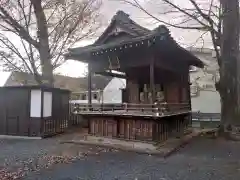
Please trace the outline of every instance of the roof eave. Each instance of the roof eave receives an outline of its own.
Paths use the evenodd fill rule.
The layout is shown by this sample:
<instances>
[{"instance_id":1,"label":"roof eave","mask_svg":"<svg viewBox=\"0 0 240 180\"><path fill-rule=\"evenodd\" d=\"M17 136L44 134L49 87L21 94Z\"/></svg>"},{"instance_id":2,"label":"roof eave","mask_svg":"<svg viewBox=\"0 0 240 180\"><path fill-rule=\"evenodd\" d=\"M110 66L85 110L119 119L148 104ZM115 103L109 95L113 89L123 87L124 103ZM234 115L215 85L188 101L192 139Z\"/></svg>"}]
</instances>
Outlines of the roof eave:
<instances>
[{"instance_id":1,"label":"roof eave","mask_svg":"<svg viewBox=\"0 0 240 180\"><path fill-rule=\"evenodd\" d=\"M190 61L190 65L196 66L196 67L200 68L204 68L205 64L200 60L199 59L194 59L194 61L196 61L191 63Z\"/></svg>"},{"instance_id":2,"label":"roof eave","mask_svg":"<svg viewBox=\"0 0 240 180\"><path fill-rule=\"evenodd\" d=\"M69 53L64 54L64 59L67 60L76 60L81 62L86 63L88 62L89 56L85 54L77 53L73 53L69 52Z\"/></svg>"},{"instance_id":3,"label":"roof eave","mask_svg":"<svg viewBox=\"0 0 240 180\"><path fill-rule=\"evenodd\" d=\"M182 47L178 44L176 43L178 49L184 53L189 58L185 58L189 61L189 65L195 66L199 68L203 68L205 64L197 57L189 51L186 49Z\"/></svg>"},{"instance_id":4,"label":"roof eave","mask_svg":"<svg viewBox=\"0 0 240 180\"><path fill-rule=\"evenodd\" d=\"M196 66L196 67L200 68L204 68L205 65L200 59L189 52L188 53L190 57L189 56L189 61L190 65Z\"/></svg>"}]
</instances>

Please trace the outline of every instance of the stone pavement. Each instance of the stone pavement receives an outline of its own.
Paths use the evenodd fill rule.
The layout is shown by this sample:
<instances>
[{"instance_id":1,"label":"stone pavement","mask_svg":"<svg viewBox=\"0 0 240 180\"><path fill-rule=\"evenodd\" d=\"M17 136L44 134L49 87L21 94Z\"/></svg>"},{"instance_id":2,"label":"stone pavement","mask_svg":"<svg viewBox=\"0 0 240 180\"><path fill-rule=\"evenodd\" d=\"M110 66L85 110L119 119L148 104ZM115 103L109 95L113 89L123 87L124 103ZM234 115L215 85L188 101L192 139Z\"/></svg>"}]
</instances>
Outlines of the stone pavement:
<instances>
[{"instance_id":1,"label":"stone pavement","mask_svg":"<svg viewBox=\"0 0 240 180\"><path fill-rule=\"evenodd\" d=\"M73 163L69 164L58 164L50 169L32 173L23 179L28 180L83 180L240 180L240 142L232 142L219 139L207 139L203 137L198 137L197 139L173 155L168 158L164 158L128 152L114 152L102 153L77 160Z\"/></svg>"}]
</instances>

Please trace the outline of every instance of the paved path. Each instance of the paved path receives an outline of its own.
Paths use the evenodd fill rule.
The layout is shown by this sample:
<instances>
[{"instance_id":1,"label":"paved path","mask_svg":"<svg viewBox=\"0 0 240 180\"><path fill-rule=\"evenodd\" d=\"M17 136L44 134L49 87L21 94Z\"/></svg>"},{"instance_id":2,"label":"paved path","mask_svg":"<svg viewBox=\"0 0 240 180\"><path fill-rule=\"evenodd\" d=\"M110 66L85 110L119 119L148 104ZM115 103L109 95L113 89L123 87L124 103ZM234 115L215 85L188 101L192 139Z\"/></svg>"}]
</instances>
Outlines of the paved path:
<instances>
[{"instance_id":1,"label":"paved path","mask_svg":"<svg viewBox=\"0 0 240 180\"><path fill-rule=\"evenodd\" d=\"M73 179L84 180L236 180L240 179L240 143L232 142L226 142L222 140L204 140L200 138L193 143L189 145L173 156L166 159L159 158L157 157L124 152L112 152L102 153L84 158L71 164L61 164L57 165L53 168L39 172L32 173L27 177L23 178L26 180L32 180L36 179L41 180L69 180Z\"/></svg>"}]
</instances>

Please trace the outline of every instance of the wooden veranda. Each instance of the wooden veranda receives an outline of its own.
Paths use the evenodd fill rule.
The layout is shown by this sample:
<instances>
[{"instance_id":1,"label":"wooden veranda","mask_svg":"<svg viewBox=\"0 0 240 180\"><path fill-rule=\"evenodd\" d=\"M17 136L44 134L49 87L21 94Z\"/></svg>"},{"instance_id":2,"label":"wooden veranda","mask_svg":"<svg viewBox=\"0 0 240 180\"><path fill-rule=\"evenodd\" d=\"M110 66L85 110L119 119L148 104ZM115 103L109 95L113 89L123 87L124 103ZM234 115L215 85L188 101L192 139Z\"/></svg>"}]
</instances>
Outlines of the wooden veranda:
<instances>
[{"instance_id":1,"label":"wooden veranda","mask_svg":"<svg viewBox=\"0 0 240 180\"><path fill-rule=\"evenodd\" d=\"M71 111L76 114L81 115L89 120L89 134L97 136L102 136L116 138L126 139L130 140L153 141L161 141L165 140L169 137L179 135L184 132L180 131L185 128L191 123L189 117L190 113L191 113L190 109L189 104L146 104L133 104L125 103L123 104L93 104L90 106L86 104L77 104L73 105ZM149 120L153 120L150 124Z\"/></svg>"}]
</instances>

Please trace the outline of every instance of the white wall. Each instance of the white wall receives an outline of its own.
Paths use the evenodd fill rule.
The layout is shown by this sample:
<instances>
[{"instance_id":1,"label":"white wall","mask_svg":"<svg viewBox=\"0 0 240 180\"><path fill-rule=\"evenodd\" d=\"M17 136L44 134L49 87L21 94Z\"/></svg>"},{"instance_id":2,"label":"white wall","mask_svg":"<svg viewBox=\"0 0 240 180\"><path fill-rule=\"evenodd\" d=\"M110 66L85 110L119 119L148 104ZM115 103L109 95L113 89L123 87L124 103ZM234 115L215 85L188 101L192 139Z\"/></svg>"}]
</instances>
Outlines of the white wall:
<instances>
[{"instance_id":1,"label":"white wall","mask_svg":"<svg viewBox=\"0 0 240 180\"><path fill-rule=\"evenodd\" d=\"M116 78L116 77L112 79L104 89L104 91L111 90L116 89L114 90L118 89L122 89L126 87L126 80L124 79Z\"/></svg>"},{"instance_id":2,"label":"white wall","mask_svg":"<svg viewBox=\"0 0 240 180\"><path fill-rule=\"evenodd\" d=\"M11 74L11 72L1 72L0 70L0 87L4 86Z\"/></svg>"},{"instance_id":3,"label":"white wall","mask_svg":"<svg viewBox=\"0 0 240 180\"><path fill-rule=\"evenodd\" d=\"M105 88L104 87L103 94L103 103L122 103L122 90L120 89L124 89L126 86L126 80L118 78L113 78Z\"/></svg>"},{"instance_id":4,"label":"white wall","mask_svg":"<svg viewBox=\"0 0 240 180\"><path fill-rule=\"evenodd\" d=\"M122 103L122 88L123 90L126 86L126 80L124 79L117 78L113 78L107 85L104 89L102 93L98 94L101 96L99 101L97 100L92 99L92 103ZM71 100L70 103L88 103L88 100Z\"/></svg>"},{"instance_id":5,"label":"white wall","mask_svg":"<svg viewBox=\"0 0 240 180\"><path fill-rule=\"evenodd\" d=\"M122 103L122 91L117 89L113 89L111 90L103 91L103 103Z\"/></svg>"},{"instance_id":6,"label":"white wall","mask_svg":"<svg viewBox=\"0 0 240 180\"><path fill-rule=\"evenodd\" d=\"M193 97L191 98L192 104L192 111L199 111L205 113L219 113L221 112L221 108L220 97L218 93L214 91L200 91L199 96Z\"/></svg>"},{"instance_id":7,"label":"white wall","mask_svg":"<svg viewBox=\"0 0 240 180\"><path fill-rule=\"evenodd\" d=\"M200 111L206 113L219 113L221 112L221 108L220 97L218 93L215 88L215 81L219 78L218 73L219 66L218 66L216 58L213 57L211 51L207 52L197 52L199 53L193 52L193 53L203 61L205 65L204 69L199 69L199 68L194 72L190 72L190 77L192 85L192 90L194 90L193 86L198 87L197 90L198 92L196 96L194 94L191 98L192 102L192 110L195 111Z\"/></svg>"}]
</instances>

